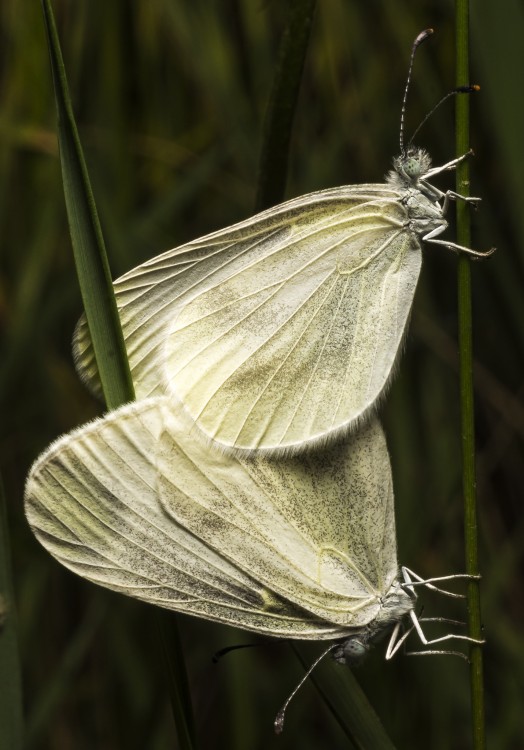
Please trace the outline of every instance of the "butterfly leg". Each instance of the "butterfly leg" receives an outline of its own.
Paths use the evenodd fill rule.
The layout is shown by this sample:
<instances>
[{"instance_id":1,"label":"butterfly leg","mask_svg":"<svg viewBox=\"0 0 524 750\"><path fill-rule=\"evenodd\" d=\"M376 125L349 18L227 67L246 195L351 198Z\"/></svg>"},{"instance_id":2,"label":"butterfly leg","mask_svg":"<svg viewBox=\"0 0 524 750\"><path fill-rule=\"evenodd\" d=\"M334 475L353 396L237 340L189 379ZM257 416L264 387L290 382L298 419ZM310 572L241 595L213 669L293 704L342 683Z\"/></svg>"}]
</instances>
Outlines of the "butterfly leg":
<instances>
[{"instance_id":1,"label":"butterfly leg","mask_svg":"<svg viewBox=\"0 0 524 750\"><path fill-rule=\"evenodd\" d=\"M427 171L424 175L424 180L428 179L445 171L455 170L456 166L474 154L473 149L470 150L458 157L438 167L435 167Z\"/></svg>"},{"instance_id":2,"label":"butterfly leg","mask_svg":"<svg viewBox=\"0 0 524 750\"><path fill-rule=\"evenodd\" d=\"M450 633L435 639L427 639L421 627L421 622L444 622L462 625L460 622L438 617L419 619L413 610L410 614L411 621L411 625L400 635L402 624L397 622L390 638L385 656L386 660L390 660L399 650L413 631L416 631L420 641L425 646L429 646L451 639L467 641L478 645L482 645L486 641L474 639L468 636ZM467 655L460 651L456 651L437 649L439 650L428 650L411 652L404 652L408 655L452 655L459 656L469 661Z\"/></svg>"},{"instance_id":3,"label":"butterfly leg","mask_svg":"<svg viewBox=\"0 0 524 750\"><path fill-rule=\"evenodd\" d=\"M433 585L433 583L451 580L479 580L481 576L466 574L454 574L426 579L424 579L405 566L402 566L401 570L404 581L402 586L407 589L414 595L413 586L423 586L447 596L454 598L465 598L464 595L451 592Z\"/></svg>"},{"instance_id":4,"label":"butterfly leg","mask_svg":"<svg viewBox=\"0 0 524 750\"><path fill-rule=\"evenodd\" d=\"M402 625L399 621L395 626L393 630L386 650L385 659L390 660L398 651L412 632L413 632L414 626L412 625L400 635Z\"/></svg>"},{"instance_id":5,"label":"butterfly leg","mask_svg":"<svg viewBox=\"0 0 524 750\"><path fill-rule=\"evenodd\" d=\"M478 645L483 645L486 641L483 639L476 639L466 635L451 633L432 639L427 639L423 631L419 620L414 611L410 611L410 616L412 623L412 629L415 629L419 638L423 645L431 645L452 639L461 640Z\"/></svg>"},{"instance_id":6,"label":"butterfly leg","mask_svg":"<svg viewBox=\"0 0 524 750\"><path fill-rule=\"evenodd\" d=\"M447 212L451 201L461 200L467 203L472 204L475 209L482 199L478 197L466 196L451 190L449 190L442 194L443 201L442 206L442 213L444 216Z\"/></svg>"},{"instance_id":7,"label":"butterfly leg","mask_svg":"<svg viewBox=\"0 0 524 750\"><path fill-rule=\"evenodd\" d=\"M422 237L422 240L432 244L439 245L455 251L465 253L480 258L484 258L489 256L495 252L495 248L492 248L487 251L476 251L470 248L445 240L434 239L439 235L447 228L443 225L435 228Z\"/></svg>"}]
</instances>

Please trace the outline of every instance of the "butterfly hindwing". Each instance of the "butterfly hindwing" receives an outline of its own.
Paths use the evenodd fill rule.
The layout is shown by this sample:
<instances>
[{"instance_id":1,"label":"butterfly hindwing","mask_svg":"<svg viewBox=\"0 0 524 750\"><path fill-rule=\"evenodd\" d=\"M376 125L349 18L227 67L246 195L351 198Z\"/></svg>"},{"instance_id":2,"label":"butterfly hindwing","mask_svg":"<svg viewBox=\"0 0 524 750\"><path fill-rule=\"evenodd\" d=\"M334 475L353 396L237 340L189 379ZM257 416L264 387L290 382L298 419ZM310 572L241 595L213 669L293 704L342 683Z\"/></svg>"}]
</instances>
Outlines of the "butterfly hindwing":
<instances>
[{"instance_id":1,"label":"butterfly hindwing","mask_svg":"<svg viewBox=\"0 0 524 750\"><path fill-rule=\"evenodd\" d=\"M385 439L378 421L374 420L348 442L317 452L284 459L231 457L210 449L198 440L181 439L185 422L173 410L167 410L159 468L160 495L167 512L178 522L253 577L287 599L322 617L341 624L360 624L370 620L380 592L388 589L397 574L391 474ZM180 471L180 467L189 464L194 471Z\"/></svg>"}]
</instances>

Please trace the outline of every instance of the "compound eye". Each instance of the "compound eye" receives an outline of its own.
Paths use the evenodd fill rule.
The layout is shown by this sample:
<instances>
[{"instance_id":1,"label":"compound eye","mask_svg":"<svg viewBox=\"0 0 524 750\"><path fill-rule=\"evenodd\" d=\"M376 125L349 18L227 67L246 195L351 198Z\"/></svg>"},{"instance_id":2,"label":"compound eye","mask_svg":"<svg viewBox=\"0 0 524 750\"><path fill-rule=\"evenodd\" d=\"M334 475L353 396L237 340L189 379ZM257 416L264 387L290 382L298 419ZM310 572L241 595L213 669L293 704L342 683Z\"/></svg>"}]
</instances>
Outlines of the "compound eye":
<instances>
[{"instance_id":1,"label":"compound eye","mask_svg":"<svg viewBox=\"0 0 524 750\"><path fill-rule=\"evenodd\" d=\"M406 175L412 178L420 176L421 172L421 165L420 160L415 157L408 157L405 161L403 166Z\"/></svg>"},{"instance_id":2,"label":"compound eye","mask_svg":"<svg viewBox=\"0 0 524 750\"><path fill-rule=\"evenodd\" d=\"M337 662L345 664L356 664L368 653L369 647L362 639L357 636L353 636L341 643L333 653L333 657Z\"/></svg>"}]
</instances>

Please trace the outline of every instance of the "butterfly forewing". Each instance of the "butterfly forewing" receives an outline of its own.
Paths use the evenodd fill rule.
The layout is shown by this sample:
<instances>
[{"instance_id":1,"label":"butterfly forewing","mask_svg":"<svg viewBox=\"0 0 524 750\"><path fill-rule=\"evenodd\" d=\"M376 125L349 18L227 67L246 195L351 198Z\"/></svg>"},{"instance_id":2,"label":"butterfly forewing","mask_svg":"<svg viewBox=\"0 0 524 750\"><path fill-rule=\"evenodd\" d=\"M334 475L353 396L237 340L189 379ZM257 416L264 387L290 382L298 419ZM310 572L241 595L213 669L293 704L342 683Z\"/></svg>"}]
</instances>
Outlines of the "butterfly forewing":
<instances>
[{"instance_id":1,"label":"butterfly forewing","mask_svg":"<svg viewBox=\"0 0 524 750\"><path fill-rule=\"evenodd\" d=\"M283 204L239 224L151 260L114 282L137 398L169 392L182 402L205 436L233 449L299 450L313 442L326 440L351 427L371 408L386 385L405 328L420 267L420 247L414 235L405 231L406 213L398 191L383 185L360 185L321 191ZM86 324L81 322L75 338L75 357L82 376L97 390L97 374Z\"/></svg>"},{"instance_id":2,"label":"butterfly forewing","mask_svg":"<svg viewBox=\"0 0 524 750\"><path fill-rule=\"evenodd\" d=\"M271 634L302 638L333 638L340 629L331 623L323 622L264 587L167 516L158 500L154 454L162 412L161 400L154 400L126 407L61 439L50 448L33 467L26 489L26 515L37 538L61 563L83 577L113 590L166 608Z\"/></svg>"},{"instance_id":3,"label":"butterfly forewing","mask_svg":"<svg viewBox=\"0 0 524 750\"><path fill-rule=\"evenodd\" d=\"M156 398L125 407L57 441L33 466L26 488L26 515L38 539L62 563L84 577L109 588L164 607L266 633L299 638L336 638L373 620L380 608L380 600L396 576L395 534L388 459L383 434L375 422L352 447L312 457L301 464L299 457L274 466L264 459L242 462L217 452L203 455L201 442L184 435L169 399Z\"/></svg>"},{"instance_id":4,"label":"butterfly forewing","mask_svg":"<svg viewBox=\"0 0 524 750\"><path fill-rule=\"evenodd\" d=\"M362 260L358 240L350 235L351 226L343 227L340 238L332 229L322 238L317 235L315 243L318 257L292 275L279 275L279 256L285 248L220 285L219 294L215 288L203 292L181 310L166 343L166 365L171 389L207 436L227 447L245 449L300 449L306 441L326 441L341 431L348 430L371 409L388 381L409 313L421 258L409 235L383 228L367 231L369 259ZM295 243L299 252L311 239Z\"/></svg>"}]
</instances>

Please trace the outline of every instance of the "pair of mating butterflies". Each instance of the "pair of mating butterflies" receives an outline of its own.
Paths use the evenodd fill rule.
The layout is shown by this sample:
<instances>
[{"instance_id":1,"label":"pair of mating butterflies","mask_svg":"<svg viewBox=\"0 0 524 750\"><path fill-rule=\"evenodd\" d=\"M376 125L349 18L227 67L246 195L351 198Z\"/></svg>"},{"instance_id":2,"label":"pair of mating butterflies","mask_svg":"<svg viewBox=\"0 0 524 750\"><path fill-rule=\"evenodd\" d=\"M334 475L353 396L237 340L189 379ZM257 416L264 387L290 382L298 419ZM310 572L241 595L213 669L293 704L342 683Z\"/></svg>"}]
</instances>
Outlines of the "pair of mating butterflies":
<instances>
[{"instance_id":1,"label":"pair of mating butterflies","mask_svg":"<svg viewBox=\"0 0 524 750\"><path fill-rule=\"evenodd\" d=\"M324 190L283 203L241 223L168 252L136 268L115 282L115 293L138 401L59 439L34 463L26 487L26 514L38 539L61 563L93 582L164 607L279 637L334 640L333 655L341 661L364 654L372 640L387 629L394 630L387 654L392 655L402 640L398 625L406 614L426 644L414 611L413 579L406 570L399 581L391 472L384 434L372 411L389 381L404 334L420 270L422 241L477 254L438 237L447 227L445 213L450 199L463 199L453 192L442 193L427 180L457 165L460 158L433 170L424 150L409 148L397 158L385 184L369 184ZM94 392L101 390L86 321L81 319L74 337L76 368Z\"/></svg>"}]
</instances>

